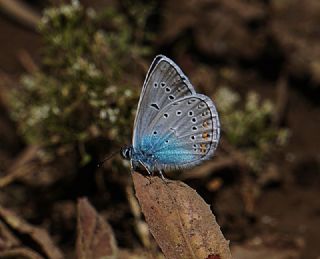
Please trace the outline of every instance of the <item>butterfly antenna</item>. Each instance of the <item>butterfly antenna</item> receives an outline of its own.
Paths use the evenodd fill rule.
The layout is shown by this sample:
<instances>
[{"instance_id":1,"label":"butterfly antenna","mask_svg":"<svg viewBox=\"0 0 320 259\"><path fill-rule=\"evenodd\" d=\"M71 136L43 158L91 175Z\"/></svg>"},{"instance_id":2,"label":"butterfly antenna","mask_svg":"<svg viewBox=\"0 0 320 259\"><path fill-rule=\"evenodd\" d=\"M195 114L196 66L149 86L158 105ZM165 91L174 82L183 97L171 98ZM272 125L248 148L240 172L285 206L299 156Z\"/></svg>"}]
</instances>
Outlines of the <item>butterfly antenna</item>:
<instances>
[{"instance_id":1,"label":"butterfly antenna","mask_svg":"<svg viewBox=\"0 0 320 259\"><path fill-rule=\"evenodd\" d=\"M118 154L119 151L117 151L119 150L115 151L110 154L97 164L97 167L101 167L106 161L110 159L117 154Z\"/></svg>"}]
</instances>

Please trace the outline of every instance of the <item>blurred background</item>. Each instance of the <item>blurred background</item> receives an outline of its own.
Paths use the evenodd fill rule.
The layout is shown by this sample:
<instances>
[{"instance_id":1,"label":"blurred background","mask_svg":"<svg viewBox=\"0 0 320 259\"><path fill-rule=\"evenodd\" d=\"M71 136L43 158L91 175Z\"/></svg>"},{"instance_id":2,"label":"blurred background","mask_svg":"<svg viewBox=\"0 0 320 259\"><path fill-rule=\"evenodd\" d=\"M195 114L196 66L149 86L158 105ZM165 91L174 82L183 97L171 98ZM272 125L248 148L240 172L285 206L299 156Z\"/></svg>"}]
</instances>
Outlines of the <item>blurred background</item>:
<instances>
[{"instance_id":1,"label":"blurred background","mask_svg":"<svg viewBox=\"0 0 320 259\"><path fill-rule=\"evenodd\" d=\"M69 258L75 258L76 222L76 200L85 195L99 212L111 225L119 247L126 250L129 258L162 258L156 244L149 234L135 199L128 164L116 156L97 169L97 163L107 155L130 143L135 112L145 74L155 55L163 54L173 59L182 69L195 87L196 91L210 96L216 104L221 120L222 137L215 158L198 167L168 175L169 178L183 180L198 192L210 206L231 246L234 258L320 258L320 159L319 155L320 131L320 2L316 0L262 0L134 1L130 0L58 1L44 1L0 0L0 250L0 257L15 246L37 251L36 241L27 238L21 229L12 227L5 219L2 209L13 212L30 224L48 232L58 248Z\"/></svg>"}]
</instances>

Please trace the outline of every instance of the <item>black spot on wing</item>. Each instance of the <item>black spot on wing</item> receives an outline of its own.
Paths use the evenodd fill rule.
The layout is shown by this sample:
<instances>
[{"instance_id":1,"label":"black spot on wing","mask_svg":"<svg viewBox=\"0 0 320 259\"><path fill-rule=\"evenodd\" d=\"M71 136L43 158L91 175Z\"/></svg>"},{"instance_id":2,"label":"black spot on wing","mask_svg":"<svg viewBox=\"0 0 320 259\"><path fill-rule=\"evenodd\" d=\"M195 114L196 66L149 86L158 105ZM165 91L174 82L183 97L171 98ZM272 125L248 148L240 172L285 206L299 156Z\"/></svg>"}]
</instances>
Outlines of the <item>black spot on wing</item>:
<instances>
[{"instance_id":1,"label":"black spot on wing","mask_svg":"<svg viewBox=\"0 0 320 259\"><path fill-rule=\"evenodd\" d=\"M158 105L156 103L152 103L150 106L155 109L158 110L160 109Z\"/></svg>"}]
</instances>

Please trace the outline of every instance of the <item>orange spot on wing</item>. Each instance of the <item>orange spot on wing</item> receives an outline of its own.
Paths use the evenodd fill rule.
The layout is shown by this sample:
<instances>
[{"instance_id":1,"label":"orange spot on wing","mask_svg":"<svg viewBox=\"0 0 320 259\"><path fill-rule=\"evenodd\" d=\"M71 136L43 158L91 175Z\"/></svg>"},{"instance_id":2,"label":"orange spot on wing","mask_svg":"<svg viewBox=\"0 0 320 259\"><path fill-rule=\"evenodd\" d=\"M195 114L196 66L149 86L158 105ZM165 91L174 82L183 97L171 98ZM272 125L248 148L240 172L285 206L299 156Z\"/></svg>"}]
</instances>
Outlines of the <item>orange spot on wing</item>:
<instances>
[{"instance_id":1,"label":"orange spot on wing","mask_svg":"<svg viewBox=\"0 0 320 259\"><path fill-rule=\"evenodd\" d=\"M202 138L206 140L209 138L209 134L206 132L205 132L202 134Z\"/></svg>"},{"instance_id":2,"label":"orange spot on wing","mask_svg":"<svg viewBox=\"0 0 320 259\"><path fill-rule=\"evenodd\" d=\"M203 153L205 153L207 149L206 145L203 143L201 144L200 145L200 151Z\"/></svg>"}]
</instances>

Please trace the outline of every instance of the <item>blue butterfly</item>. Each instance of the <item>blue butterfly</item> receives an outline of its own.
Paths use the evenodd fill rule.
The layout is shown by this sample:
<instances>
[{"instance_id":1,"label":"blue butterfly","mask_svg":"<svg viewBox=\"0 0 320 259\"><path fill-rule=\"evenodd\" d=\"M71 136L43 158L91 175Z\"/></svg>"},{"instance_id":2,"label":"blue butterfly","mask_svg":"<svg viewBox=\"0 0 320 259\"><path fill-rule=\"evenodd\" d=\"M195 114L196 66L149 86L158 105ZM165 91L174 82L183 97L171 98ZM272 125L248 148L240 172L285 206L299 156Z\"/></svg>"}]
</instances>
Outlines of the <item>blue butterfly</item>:
<instances>
[{"instance_id":1,"label":"blue butterfly","mask_svg":"<svg viewBox=\"0 0 320 259\"><path fill-rule=\"evenodd\" d=\"M169 171L192 167L199 164L208 159L212 156L218 145L220 134L220 125L217 111L211 99L207 96L201 94L197 94L189 80L177 65L170 59L162 55L157 55L153 61L146 76L138 105L137 112L134 124L133 137L133 141L132 145L121 149L121 154L123 158L130 160L132 170L143 167L150 175L158 171L163 179L163 171Z\"/></svg>"}]
</instances>

